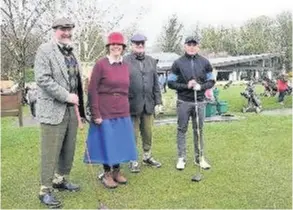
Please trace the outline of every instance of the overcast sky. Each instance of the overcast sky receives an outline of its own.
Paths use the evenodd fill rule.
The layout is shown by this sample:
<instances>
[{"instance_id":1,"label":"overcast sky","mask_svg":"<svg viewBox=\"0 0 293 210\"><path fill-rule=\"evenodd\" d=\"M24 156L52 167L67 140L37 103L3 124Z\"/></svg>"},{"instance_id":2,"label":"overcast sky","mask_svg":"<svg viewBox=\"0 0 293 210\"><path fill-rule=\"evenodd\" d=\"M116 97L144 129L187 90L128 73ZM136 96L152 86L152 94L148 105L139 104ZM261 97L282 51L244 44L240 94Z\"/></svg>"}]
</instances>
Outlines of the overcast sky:
<instances>
[{"instance_id":1,"label":"overcast sky","mask_svg":"<svg viewBox=\"0 0 293 210\"><path fill-rule=\"evenodd\" d=\"M174 13L176 13L185 26L185 36L187 36L190 29L198 22L201 26L210 25L217 26L222 25L229 26L231 25L238 26L244 23L248 19L257 17L261 15L267 15L273 17L277 14L285 10L292 10L293 5L292 0L272 0L268 1L260 0L118 0L124 3L126 13L124 21L127 22L134 18L135 11L141 6L144 6L148 12L143 17L139 25L138 32L144 33L149 39L148 45L152 45L159 35L163 25L167 22L168 18Z\"/></svg>"}]
</instances>

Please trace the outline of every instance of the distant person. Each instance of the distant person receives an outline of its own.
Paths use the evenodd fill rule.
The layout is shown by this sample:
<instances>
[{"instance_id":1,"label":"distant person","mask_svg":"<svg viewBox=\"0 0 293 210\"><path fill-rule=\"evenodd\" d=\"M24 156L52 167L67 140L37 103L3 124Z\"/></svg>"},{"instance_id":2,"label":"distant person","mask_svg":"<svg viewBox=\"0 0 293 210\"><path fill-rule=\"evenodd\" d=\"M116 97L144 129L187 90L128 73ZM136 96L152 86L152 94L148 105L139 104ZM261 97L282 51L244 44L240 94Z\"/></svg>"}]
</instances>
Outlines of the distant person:
<instances>
[{"instance_id":1,"label":"distant person","mask_svg":"<svg viewBox=\"0 0 293 210\"><path fill-rule=\"evenodd\" d=\"M165 94L167 92L167 88L166 90L167 84L167 79L164 73L159 73L159 77L158 78L160 86L160 88Z\"/></svg>"},{"instance_id":2,"label":"distant person","mask_svg":"<svg viewBox=\"0 0 293 210\"><path fill-rule=\"evenodd\" d=\"M27 92L27 102L30 107L31 115L34 117L36 117L36 110L37 94L37 89L35 88L29 88Z\"/></svg>"},{"instance_id":3,"label":"distant person","mask_svg":"<svg viewBox=\"0 0 293 210\"><path fill-rule=\"evenodd\" d=\"M278 102L282 105L284 105L284 100L286 93L288 89L288 82L287 75L284 73L282 73L279 77L277 81L277 87L279 94L278 98Z\"/></svg>"}]
</instances>

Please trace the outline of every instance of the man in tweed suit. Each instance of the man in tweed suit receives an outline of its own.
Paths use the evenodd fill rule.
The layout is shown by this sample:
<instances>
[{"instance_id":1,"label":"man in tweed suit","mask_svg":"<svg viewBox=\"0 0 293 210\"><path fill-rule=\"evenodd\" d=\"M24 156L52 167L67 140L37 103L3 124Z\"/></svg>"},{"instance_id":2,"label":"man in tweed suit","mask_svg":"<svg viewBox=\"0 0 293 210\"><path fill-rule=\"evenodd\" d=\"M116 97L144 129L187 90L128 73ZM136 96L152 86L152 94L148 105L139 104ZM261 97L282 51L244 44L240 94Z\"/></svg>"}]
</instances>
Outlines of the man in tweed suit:
<instances>
[{"instance_id":1,"label":"man in tweed suit","mask_svg":"<svg viewBox=\"0 0 293 210\"><path fill-rule=\"evenodd\" d=\"M41 125L41 188L39 196L40 201L51 208L57 208L61 206L61 202L56 199L52 193L52 187L59 190L76 191L80 190L79 186L69 182L68 177L71 169L74 156L76 139L78 123L77 116L75 112L75 106L79 106L79 110L81 117L85 117L84 111L82 86L78 63L72 51L71 43L72 32L75 25L68 19L62 18L55 21L52 26L54 30L54 35L53 40L40 46L36 55L34 69L37 86L37 100L36 115Z\"/></svg>"}]
</instances>

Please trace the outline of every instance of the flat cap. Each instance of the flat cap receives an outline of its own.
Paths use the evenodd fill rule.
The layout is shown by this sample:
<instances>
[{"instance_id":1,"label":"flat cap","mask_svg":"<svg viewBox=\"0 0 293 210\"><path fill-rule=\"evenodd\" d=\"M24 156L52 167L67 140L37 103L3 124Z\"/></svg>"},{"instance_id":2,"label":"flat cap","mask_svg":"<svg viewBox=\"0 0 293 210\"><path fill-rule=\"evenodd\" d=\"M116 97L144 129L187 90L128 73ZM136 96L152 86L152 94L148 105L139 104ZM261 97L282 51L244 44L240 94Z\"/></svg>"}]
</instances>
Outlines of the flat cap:
<instances>
[{"instance_id":1,"label":"flat cap","mask_svg":"<svg viewBox=\"0 0 293 210\"><path fill-rule=\"evenodd\" d=\"M131 42L142 42L147 41L147 40L146 36L145 36L141 34L136 34L131 37Z\"/></svg>"},{"instance_id":2,"label":"flat cap","mask_svg":"<svg viewBox=\"0 0 293 210\"><path fill-rule=\"evenodd\" d=\"M185 40L185 44L188 43L189 43L193 42L198 44L199 43L199 39L197 37L193 36L188 36Z\"/></svg>"},{"instance_id":3,"label":"flat cap","mask_svg":"<svg viewBox=\"0 0 293 210\"><path fill-rule=\"evenodd\" d=\"M55 29L59 27L68 28L74 28L75 26L75 25L70 19L66 18L63 17L63 18L56 19L53 23L52 26L53 29Z\"/></svg>"}]
</instances>

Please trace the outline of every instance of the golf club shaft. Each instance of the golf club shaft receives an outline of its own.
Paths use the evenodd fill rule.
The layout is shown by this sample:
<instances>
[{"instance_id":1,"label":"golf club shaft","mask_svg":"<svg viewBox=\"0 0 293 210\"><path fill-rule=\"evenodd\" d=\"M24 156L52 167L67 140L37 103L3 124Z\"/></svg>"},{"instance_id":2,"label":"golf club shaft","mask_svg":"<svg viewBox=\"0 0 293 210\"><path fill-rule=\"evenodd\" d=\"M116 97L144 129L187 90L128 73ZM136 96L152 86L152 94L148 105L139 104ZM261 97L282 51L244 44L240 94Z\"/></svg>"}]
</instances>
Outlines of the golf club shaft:
<instances>
[{"instance_id":1,"label":"golf club shaft","mask_svg":"<svg viewBox=\"0 0 293 210\"><path fill-rule=\"evenodd\" d=\"M78 128L83 129L83 125L80 114L79 110L78 105L74 105L75 112L77 117L78 123Z\"/></svg>"},{"instance_id":2,"label":"golf club shaft","mask_svg":"<svg viewBox=\"0 0 293 210\"><path fill-rule=\"evenodd\" d=\"M199 157L199 165L198 170L200 171L198 171L200 174L201 170L200 163L202 156L201 146L200 139L199 123L198 107L197 96L197 92L198 91L194 90L195 112L196 124L195 128L196 126L196 132L198 144L197 147L198 145Z\"/></svg>"},{"instance_id":3,"label":"golf club shaft","mask_svg":"<svg viewBox=\"0 0 293 210\"><path fill-rule=\"evenodd\" d=\"M94 188L95 194L96 192L96 196L98 203L98 207L96 208L100 209L104 209L105 206L104 205L101 201L98 189L99 189L99 187L95 179L95 174L93 165L91 161L90 156L88 149L88 145L87 144L85 131L84 130L86 129L81 129L81 136L84 137L85 152L89 161L89 166L88 166L90 178L91 178L94 184L92 185Z\"/></svg>"}]
</instances>

